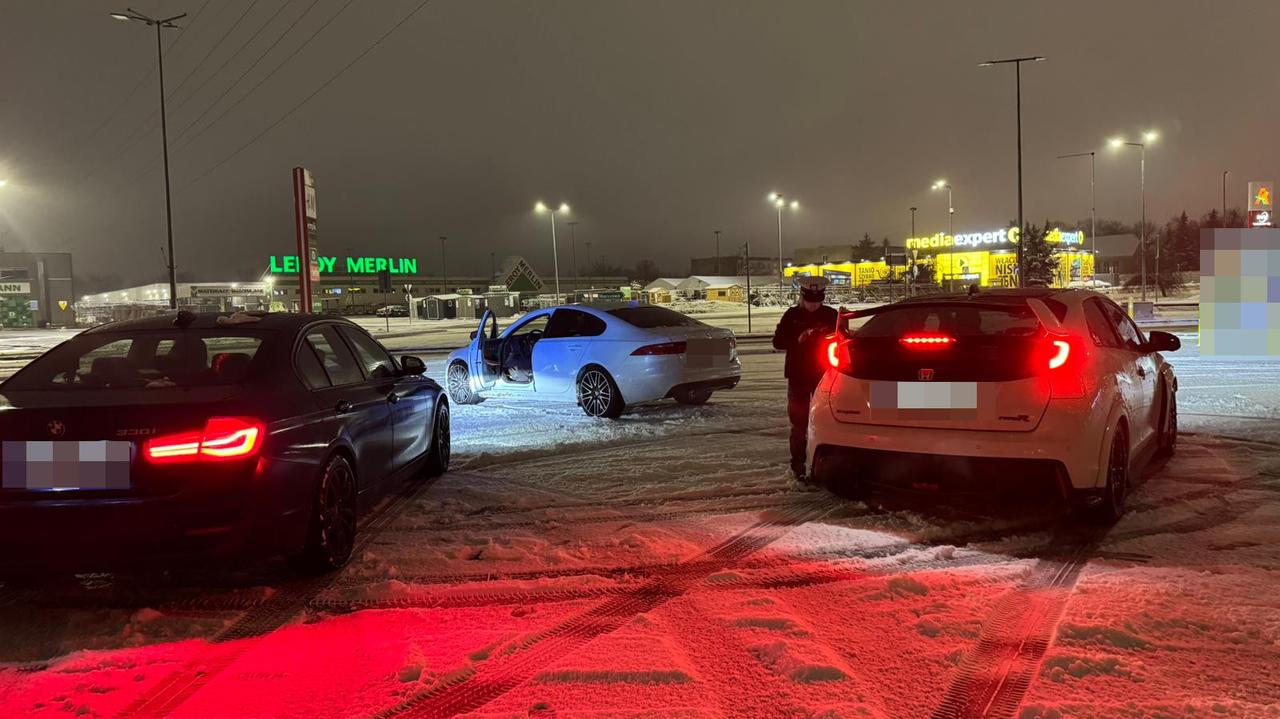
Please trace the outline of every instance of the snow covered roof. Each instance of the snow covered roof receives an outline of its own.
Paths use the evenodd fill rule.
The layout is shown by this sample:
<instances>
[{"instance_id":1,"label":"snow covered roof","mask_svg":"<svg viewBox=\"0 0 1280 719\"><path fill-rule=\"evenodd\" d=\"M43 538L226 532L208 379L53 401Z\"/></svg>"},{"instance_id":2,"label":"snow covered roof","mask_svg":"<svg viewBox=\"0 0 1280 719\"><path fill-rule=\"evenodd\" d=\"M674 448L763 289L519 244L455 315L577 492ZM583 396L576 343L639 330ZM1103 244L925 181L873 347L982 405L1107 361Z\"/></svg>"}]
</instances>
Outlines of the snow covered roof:
<instances>
[{"instance_id":1,"label":"snow covered roof","mask_svg":"<svg viewBox=\"0 0 1280 719\"><path fill-rule=\"evenodd\" d=\"M647 290L656 289L675 289L682 280L679 278L670 278L660 277L645 285L643 289Z\"/></svg>"},{"instance_id":2,"label":"snow covered roof","mask_svg":"<svg viewBox=\"0 0 1280 719\"><path fill-rule=\"evenodd\" d=\"M734 282L733 283L709 285L705 288L709 290L716 289L728 289L736 287L740 288L744 287L744 283Z\"/></svg>"}]
</instances>

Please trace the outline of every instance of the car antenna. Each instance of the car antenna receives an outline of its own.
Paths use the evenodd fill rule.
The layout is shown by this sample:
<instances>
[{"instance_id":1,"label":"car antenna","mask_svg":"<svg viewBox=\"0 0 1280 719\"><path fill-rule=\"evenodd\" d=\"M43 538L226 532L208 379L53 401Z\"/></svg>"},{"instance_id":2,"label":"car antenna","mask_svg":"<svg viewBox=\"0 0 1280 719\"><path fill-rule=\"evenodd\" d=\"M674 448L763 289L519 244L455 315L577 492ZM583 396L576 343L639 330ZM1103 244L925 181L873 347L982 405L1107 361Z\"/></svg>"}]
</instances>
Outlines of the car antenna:
<instances>
[{"instance_id":1,"label":"car antenna","mask_svg":"<svg viewBox=\"0 0 1280 719\"><path fill-rule=\"evenodd\" d=\"M188 328L197 318L196 314L188 310L183 310L178 312L178 313L174 320L173 324L177 327L184 329Z\"/></svg>"}]
</instances>

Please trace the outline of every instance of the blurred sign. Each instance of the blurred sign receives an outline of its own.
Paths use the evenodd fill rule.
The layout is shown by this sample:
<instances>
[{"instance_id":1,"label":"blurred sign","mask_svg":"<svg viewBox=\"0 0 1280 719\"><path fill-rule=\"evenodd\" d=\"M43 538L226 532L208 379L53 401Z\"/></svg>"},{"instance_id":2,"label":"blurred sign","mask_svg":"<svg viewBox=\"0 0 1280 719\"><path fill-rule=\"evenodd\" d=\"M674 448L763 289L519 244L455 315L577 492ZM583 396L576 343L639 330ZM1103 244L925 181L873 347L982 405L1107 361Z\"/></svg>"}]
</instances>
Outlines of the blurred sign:
<instances>
[{"instance_id":1,"label":"blurred sign","mask_svg":"<svg viewBox=\"0 0 1280 719\"><path fill-rule=\"evenodd\" d=\"M316 200L314 180L310 172L301 167L294 167L293 172L294 206L296 241L298 256L303 258L307 270L299 273L300 284L299 301L300 310L304 313L312 312L314 285L319 282L320 270L316 236Z\"/></svg>"},{"instance_id":2,"label":"blurred sign","mask_svg":"<svg viewBox=\"0 0 1280 719\"><path fill-rule=\"evenodd\" d=\"M1249 210L1249 227L1274 227L1273 212L1269 210Z\"/></svg>"},{"instance_id":3,"label":"blurred sign","mask_svg":"<svg viewBox=\"0 0 1280 719\"><path fill-rule=\"evenodd\" d=\"M30 294L31 290L31 285L27 282L0 282L0 295L23 295Z\"/></svg>"},{"instance_id":4,"label":"blurred sign","mask_svg":"<svg viewBox=\"0 0 1280 719\"><path fill-rule=\"evenodd\" d=\"M1270 212L1274 211L1274 183L1270 181L1253 181L1248 184L1249 192L1248 209L1251 213L1257 211L1263 211Z\"/></svg>"},{"instance_id":5,"label":"blurred sign","mask_svg":"<svg viewBox=\"0 0 1280 719\"><path fill-rule=\"evenodd\" d=\"M260 284L254 284L237 287L226 285L219 285L205 286L193 285L190 290L193 297L243 297L265 293L265 287Z\"/></svg>"}]
</instances>

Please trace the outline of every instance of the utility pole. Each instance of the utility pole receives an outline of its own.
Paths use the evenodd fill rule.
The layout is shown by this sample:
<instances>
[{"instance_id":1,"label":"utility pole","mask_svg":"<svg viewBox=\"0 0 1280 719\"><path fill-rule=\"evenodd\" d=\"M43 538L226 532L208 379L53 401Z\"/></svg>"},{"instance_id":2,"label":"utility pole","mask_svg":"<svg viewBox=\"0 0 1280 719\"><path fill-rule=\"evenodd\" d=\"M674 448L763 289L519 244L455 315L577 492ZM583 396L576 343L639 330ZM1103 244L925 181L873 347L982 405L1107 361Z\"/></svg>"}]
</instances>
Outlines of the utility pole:
<instances>
[{"instance_id":1,"label":"utility pole","mask_svg":"<svg viewBox=\"0 0 1280 719\"><path fill-rule=\"evenodd\" d=\"M715 272L717 276L723 276L722 271L720 255L720 242L721 230L714 230L715 242L716 269Z\"/></svg>"},{"instance_id":2,"label":"utility pole","mask_svg":"<svg viewBox=\"0 0 1280 719\"><path fill-rule=\"evenodd\" d=\"M447 237L445 236L440 236L442 261L442 281L443 285L442 289L442 293L448 294L447 279L447 259L445 250Z\"/></svg>"},{"instance_id":3,"label":"utility pole","mask_svg":"<svg viewBox=\"0 0 1280 719\"><path fill-rule=\"evenodd\" d=\"M1227 177L1230 171L1223 171L1222 176L1222 227L1226 228L1227 199L1226 198L1227 193L1226 191Z\"/></svg>"},{"instance_id":4,"label":"utility pole","mask_svg":"<svg viewBox=\"0 0 1280 719\"><path fill-rule=\"evenodd\" d=\"M591 241L585 242L586 252L586 259L588 266L588 277L590 278L593 270L593 266L591 260Z\"/></svg>"},{"instance_id":5,"label":"utility pole","mask_svg":"<svg viewBox=\"0 0 1280 719\"><path fill-rule=\"evenodd\" d=\"M571 250L573 266L573 287L575 291L579 288L579 278L578 265L576 259L576 229L577 221L570 221L568 225L570 229L571 237Z\"/></svg>"},{"instance_id":6,"label":"utility pole","mask_svg":"<svg viewBox=\"0 0 1280 719\"><path fill-rule=\"evenodd\" d=\"M131 8L127 8L125 12L112 12L109 16L120 21L137 21L155 27L158 65L159 92L165 189L165 199L167 242L167 266L169 278L169 305L171 309L177 309L176 268L174 250L167 134L167 121L165 103L165 90L163 70L162 28L179 29L173 22L187 16L185 13L162 19L155 19L137 12Z\"/></svg>"},{"instance_id":7,"label":"utility pole","mask_svg":"<svg viewBox=\"0 0 1280 719\"><path fill-rule=\"evenodd\" d=\"M748 327L748 334L752 332L751 288L750 259L749 240L744 243L743 250L746 261L746 296Z\"/></svg>"}]
</instances>

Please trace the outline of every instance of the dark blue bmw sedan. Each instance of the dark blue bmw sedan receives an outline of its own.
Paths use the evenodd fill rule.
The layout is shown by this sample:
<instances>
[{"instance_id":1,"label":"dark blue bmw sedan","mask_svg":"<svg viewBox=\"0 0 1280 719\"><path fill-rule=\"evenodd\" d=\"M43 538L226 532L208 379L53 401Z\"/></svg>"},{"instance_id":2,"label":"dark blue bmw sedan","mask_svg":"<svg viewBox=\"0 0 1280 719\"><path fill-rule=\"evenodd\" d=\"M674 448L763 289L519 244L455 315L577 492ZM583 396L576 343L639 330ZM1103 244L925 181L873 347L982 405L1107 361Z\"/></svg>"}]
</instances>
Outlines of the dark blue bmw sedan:
<instances>
[{"instance_id":1,"label":"dark blue bmw sedan","mask_svg":"<svg viewBox=\"0 0 1280 719\"><path fill-rule=\"evenodd\" d=\"M108 568L194 557L243 558L284 555L319 573L341 567L353 553L358 517L410 478L438 476L447 470L450 457L449 407L445 395L416 356L393 357L357 324L337 318L287 314L182 314L110 323L84 332L53 348L0 385L0 569Z\"/></svg>"}]
</instances>

